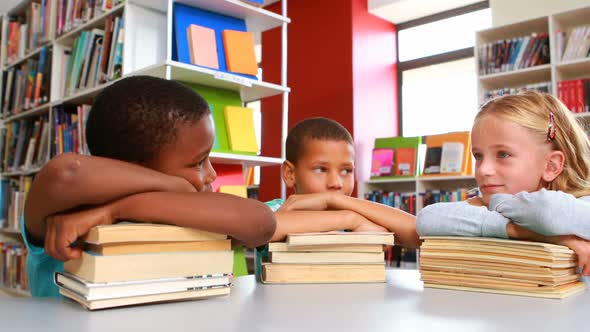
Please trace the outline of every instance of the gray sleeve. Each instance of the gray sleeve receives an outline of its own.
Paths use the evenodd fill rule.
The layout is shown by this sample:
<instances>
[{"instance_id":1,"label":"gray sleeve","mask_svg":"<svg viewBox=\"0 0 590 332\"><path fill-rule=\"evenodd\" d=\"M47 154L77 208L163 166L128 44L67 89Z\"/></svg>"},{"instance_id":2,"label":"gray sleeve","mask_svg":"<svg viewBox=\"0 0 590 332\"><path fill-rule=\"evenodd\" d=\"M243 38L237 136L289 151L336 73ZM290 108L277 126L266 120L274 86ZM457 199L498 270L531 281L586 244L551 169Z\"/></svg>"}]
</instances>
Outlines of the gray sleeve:
<instances>
[{"instance_id":1,"label":"gray sleeve","mask_svg":"<svg viewBox=\"0 0 590 332\"><path fill-rule=\"evenodd\" d=\"M510 220L495 211L490 211L485 207L474 206L466 202L456 202L454 203L439 203L430 205L422 209L417 216L417 231L420 236L455 236L488 237L507 238L506 225Z\"/></svg>"},{"instance_id":2,"label":"gray sleeve","mask_svg":"<svg viewBox=\"0 0 590 332\"><path fill-rule=\"evenodd\" d=\"M505 194L497 194L492 196L490 203L489 210L497 212L508 218L518 225L538 233L546 236L567 235L575 235L590 241L590 196L586 196L581 198L577 198L572 195L559 191L551 191L543 189L532 193L522 192L515 195Z\"/></svg>"}]
</instances>

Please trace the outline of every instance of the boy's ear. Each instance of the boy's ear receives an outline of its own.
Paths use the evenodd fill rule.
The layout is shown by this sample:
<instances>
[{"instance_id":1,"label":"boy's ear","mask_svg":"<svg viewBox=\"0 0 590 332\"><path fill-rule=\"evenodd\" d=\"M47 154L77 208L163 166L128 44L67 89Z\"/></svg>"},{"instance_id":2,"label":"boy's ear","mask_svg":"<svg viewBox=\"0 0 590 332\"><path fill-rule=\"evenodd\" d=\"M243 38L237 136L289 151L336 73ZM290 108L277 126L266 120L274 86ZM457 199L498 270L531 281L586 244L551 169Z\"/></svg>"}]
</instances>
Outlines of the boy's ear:
<instances>
[{"instance_id":1,"label":"boy's ear","mask_svg":"<svg viewBox=\"0 0 590 332\"><path fill-rule=\"evenodd\" d=\"M283 181L285 182L286 186L286 187L291 189L294 188L295 184L296 184L295 177L295 168L294 164L287 160L285 160L282 165L281 170Z\"/></svg>"},{"instance_id":2,"label":"boy's ear","mask_svg":"<svg viewBox=\"0 0 590 332\"><path fill-rule=\"evenodd\" d=\"M559 151L551 151L548 156L545 166L542 177L545 182L552 182L556 177L560 175L563 170L565 158L563 152Z\"/></svg>"}]
</instances>

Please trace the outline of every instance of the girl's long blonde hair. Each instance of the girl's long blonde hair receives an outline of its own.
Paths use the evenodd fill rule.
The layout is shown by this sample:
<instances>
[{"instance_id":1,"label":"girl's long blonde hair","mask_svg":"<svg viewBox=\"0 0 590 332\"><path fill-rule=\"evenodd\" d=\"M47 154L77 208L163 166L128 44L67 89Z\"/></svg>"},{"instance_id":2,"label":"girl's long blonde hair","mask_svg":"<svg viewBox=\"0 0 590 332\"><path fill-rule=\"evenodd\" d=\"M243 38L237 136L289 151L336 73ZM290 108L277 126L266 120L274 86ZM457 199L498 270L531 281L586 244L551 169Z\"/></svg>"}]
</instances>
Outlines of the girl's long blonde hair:
<instances>
[{"instance_id":1,"label":"girl's long blonde hair","mask_svg":"<svg viewBox=\"0 0 590 332\"><path fill-rule=\"evenodd\" d=\"M552 95L530 91L527 91L517 95L510 95L492 99L483 105L476 117L474 125L486 115L493 115L532 130L539 139L539 142L545 142L552 145L553 150L561 151L565 157L563 171L551 182L547 186L547 190L557 190L572 194L577 197L590 195L590 142L585 131L564 104ZM556 137L550 142L547 137L551 111L554 116L554 126L556 130Z\"/></svg>"}]
</instances>

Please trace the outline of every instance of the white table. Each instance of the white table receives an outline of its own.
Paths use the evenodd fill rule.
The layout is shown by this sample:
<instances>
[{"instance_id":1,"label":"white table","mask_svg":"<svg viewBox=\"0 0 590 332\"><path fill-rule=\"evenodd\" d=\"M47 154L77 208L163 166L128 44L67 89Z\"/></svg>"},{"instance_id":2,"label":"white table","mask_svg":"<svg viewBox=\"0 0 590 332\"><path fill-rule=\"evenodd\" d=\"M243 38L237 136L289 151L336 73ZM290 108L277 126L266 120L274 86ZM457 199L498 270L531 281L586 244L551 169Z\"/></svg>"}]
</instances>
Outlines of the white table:
<instances>
[{"instance_id":1,"label":"white table","mask_svg":"<svg viewBox=\"0 0 590 332\"><path fill-rule=\"evenodd\" d=\"M558 300L433 289L423 289L416 270L388 270L388 282L383 284L273 285L264 285L256 283L253 276L236 278L230 297L185 302L149 305L89 312L75 303L62 299L0 299L0 331L77 331L165 331L169 332L188 331L383 331L391 332L410 331L589 331L590 327L587 317L590 313L590 295L588 291L563 300Z\"/></svg>"}]
</instances>

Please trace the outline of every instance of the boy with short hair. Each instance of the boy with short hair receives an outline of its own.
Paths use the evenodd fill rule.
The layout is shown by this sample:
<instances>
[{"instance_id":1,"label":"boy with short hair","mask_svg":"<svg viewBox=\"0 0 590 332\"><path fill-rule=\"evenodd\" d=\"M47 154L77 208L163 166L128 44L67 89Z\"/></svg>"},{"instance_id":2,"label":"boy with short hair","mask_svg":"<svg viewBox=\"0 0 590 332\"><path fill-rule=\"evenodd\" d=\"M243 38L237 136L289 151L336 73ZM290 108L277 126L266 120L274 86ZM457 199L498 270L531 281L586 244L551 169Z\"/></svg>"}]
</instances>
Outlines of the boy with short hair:
<instances>
[{"instance_id":1,"label":"boy with short hair","mask_svg":"<svg viewBox=\"0 0 590 332\"><path fill-rule=\"evenodd\" d=\"M123 79L104 89L96 99L88 118L86 133L88 147L92 156L65 154L53 158L35 177L26 202L23 235L28 249L27 266L32 296L59 296L58 289L53 283L53 272L63 270L63 261L80 257L81 249L70 245L95 225L110 224L118 220L164 223L224 234L253 247L267 242L275 230L276 224L272 211L260 202L220 193L211 193L211 184L217 176L208 157L214 143L214 130L208 105L205 100L191 89L177 82L146 76L136 76Z\"/></svg>"},{"instance_id":2,"label":"boy with short hair","mask_svg":"<svg viewBox=\"0 0 590 332\"><path fill-rule=\"evenodd\" d=\"M354 162L355 154L354 143L350 134L342 125L330 119L318 117L304 120L295 125L288 134L286 145L286 159L282 166L282 178L288 188L293 189L295 193L285 201L278 199L266 203L275 211L277 227L271 241L281 241L290 233L317 232L338 230L367 231L389 231L395 233L396 244L406 247L418 247L419 238L416 232L415 216L389 206L351 197L354 187Z\"/></svg>"}]
</instances>

